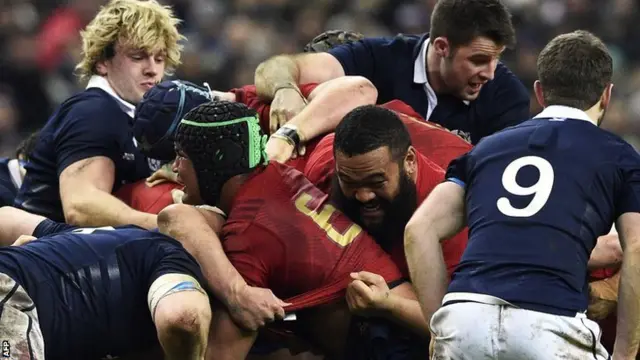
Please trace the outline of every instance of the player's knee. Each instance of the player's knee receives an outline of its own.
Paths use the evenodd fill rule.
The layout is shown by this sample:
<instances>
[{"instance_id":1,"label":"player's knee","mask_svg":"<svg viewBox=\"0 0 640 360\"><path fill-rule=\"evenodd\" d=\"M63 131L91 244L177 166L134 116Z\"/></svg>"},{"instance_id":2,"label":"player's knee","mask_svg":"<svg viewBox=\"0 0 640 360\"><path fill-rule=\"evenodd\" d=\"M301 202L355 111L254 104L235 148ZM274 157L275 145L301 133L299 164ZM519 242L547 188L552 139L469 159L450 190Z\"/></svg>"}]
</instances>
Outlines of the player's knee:
<instances>
[{"instance_id":1,"label":"player's knee","mask_svg":"<svg viewBox=\"0 0 640 360\"><path fill-rule=\"evenodd\" d=\"M154 320L159 337L188 337L199 338L206 335L211 321L211 310L207 297L197 292L180 293L184 296L177 297L169 296L160 301L155 311Z\"/></svg>"}]
</instances>

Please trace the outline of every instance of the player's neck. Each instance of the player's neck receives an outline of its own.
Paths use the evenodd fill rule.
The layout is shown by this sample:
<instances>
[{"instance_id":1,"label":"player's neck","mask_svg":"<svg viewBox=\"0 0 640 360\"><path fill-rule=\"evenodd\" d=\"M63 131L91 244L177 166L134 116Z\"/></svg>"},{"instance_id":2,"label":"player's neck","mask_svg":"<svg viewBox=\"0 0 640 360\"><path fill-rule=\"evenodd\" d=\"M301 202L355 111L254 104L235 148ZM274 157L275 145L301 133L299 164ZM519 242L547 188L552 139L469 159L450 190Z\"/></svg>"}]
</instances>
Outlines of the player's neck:
<instances>
[{"instance_id":1,"label":"player's neck","mask_svg":"<svg viewBox=\"0 0 640 360\"><path fill-rule=\"evenodd\" d=\"M599 102L591 108L585 111L585 112L591 121L594 125L598 126L599 120L603 115L602 112L601 103Z\"/></svg>"},{"instance_id":2,"label":"player's neck","mask_svg":"<svg viewBox=\"0 0 640 360\"><path fill-rule=\"evenodd\" d=\"M429 46L427 49L426 60L425 59L426 64L425 65L428 83L436 94L441 94L446 92L446 88L441 76L439 69L438 57L433 47Z\"/></svg>"},{"instance_id":3,"label":"player's neck","mask_svg":"<svg viewBox=\"0 0 640 360\"><path fill-rule=\"evenodd\" d=\"M241 188L247 178L247 174L240 174L242 175L237 175L225 182L222 188L220 199L218 207L226 214L229 214L234 200L238 192Z\"/></svg>"}]
</instances>

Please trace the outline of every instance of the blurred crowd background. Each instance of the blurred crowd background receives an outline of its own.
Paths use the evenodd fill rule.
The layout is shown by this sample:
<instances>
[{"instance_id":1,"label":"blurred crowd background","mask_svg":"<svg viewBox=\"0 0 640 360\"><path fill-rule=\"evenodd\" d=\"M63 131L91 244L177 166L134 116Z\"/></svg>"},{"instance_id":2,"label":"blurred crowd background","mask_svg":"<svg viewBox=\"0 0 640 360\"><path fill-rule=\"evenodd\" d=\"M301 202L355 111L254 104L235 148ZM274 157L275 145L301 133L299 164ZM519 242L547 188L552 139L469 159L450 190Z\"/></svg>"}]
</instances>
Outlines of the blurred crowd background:
<instances>
[{"instance_id":1,"label":"blurred crowd background","mask_svg":"<svg viewBox=\"0 0 640 360\"><path fill-rule=\"evenodd\" d=\"M187 36L183 64L174 76L199 83L206 81L215 89L224 90L253 82L254 69L262 61L273 54L297 52L317 34L330 29L356 30L368 36L394 35L398 33L422 33L428 31L430 14L436 0L161 0L165 4L172 5L177 15L183 20L181 32ZM84 87L74 76L74 66L80 55L79 32L91 19L105 0L0 0L0 128L0 156L11 155L16 145L24 136L42 126L57 104ZM505 0L512 10L518 37L517 47L505 53L504 60L527 87L531 88L535 75L536 56L548 40L557 34L577 29L589 30L604 39L614 57L615 71L614 103L608 112L605 122L607 128L623 136L635 146L640 146L640 48L634 40L640 39L640 2L633 0ZM536 101L532 98L532 113L539 111Z\"/></svg>"}]
</instances>

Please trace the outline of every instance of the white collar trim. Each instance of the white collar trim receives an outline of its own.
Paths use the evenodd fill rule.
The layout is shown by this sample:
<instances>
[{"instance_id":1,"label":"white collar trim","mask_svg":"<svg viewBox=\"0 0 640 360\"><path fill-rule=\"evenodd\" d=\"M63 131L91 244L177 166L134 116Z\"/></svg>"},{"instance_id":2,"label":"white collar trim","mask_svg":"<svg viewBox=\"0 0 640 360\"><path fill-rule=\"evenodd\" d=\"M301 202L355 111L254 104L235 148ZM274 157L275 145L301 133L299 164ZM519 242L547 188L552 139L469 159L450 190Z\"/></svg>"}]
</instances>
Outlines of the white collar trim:
<instances>
[{"instance_id":1,"label":"white collar trim","mask_svg":"<svg viewBox=\"0 0 640 360\"><path fill-rule=\"evenodd\" d=\"M423 43L419 54L414 63L414 76L413 81L417 84L426 84L430 87L428 83L428 79L426 71L426 55L429 43L428 37Z\"/></svg>"},{"instance_id":2,"label":"white collar trim","mask_svg":"<svg viewBox=\"0 0 640 360\"><path fill-rule=\"evenodd\" d=\"M567 106L556 105L552 105L547 107L540 113L533 118L551 118L555 120L573 119L586 121L595 125L594 121L583 111L579 109Z\"/></svg>"},{"instance_id":3,"label":"white collar trim","mask_svg":"<svg viewBox=\"0 0 640 360\"><path fill-rule=\"evenodd\" d=\"M22 183L22 177L20 171L20 163L18 159L10 159L7 165L11 178L11 179L16 188L20 188Z\"/></svg>"},{"instance_id":4,"label":"white collar trim","mask_svg":"<svg viewBox=\"0 0 640 360\"><path fill-rule=\"evenodd\" d=\"M126 112L129 116L133 118L136 106L126 101L119 96L118 96L105 77L97 75L93 75L89 80L88 84L86 88L99 88L106 92L117 100L124 112Z\"/></svg>"}]
</instances>

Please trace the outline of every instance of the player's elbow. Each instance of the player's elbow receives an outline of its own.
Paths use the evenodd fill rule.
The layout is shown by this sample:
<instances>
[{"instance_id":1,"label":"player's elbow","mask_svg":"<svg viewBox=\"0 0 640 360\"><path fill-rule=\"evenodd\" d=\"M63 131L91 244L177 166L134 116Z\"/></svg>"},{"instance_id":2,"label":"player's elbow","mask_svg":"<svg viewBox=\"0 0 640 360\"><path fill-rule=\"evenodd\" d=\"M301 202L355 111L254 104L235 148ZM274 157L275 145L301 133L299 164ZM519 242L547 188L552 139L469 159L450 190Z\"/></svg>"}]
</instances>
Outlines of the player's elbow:
<instances>
[{"instance_id":1,"label":"player's elbow","mask_svg":"<svg viewBox=\"0 0 640 360\"><path fill-rule=\"evenodd\" d=\"M157 223L158 221L158 227L161 233L171 236L174 230L174 227L178 224L177 220L187 212L190 210L190 206L182 204L173 204L166 207L158 213Z\"/></svg>"},{"instance_id":2,"label":"player's elbow","mask_svg":"<svg viewBox=\"0 0 640 360\"><path fill-rule=\"evenodd\" d=\"M377 89L369 79L361 76L348 76L340 79L344 79L344 88L347 93L348 98L352 99L361 105L372 105L376 103L378 95Z\"/></svg>"},{"instance_id":3,"label":"player's elbow","mask_svg":"<svg viewBox=\"0 0 640 360\"><path fill-rule=\"evenodd\" d=\"M63 205L64 211L65 222L68 224L78 226L84 226L88 225L88 217L83 210L83 205L77 202L73 202L64 206Z\"/></svg>"}]
</instances>

